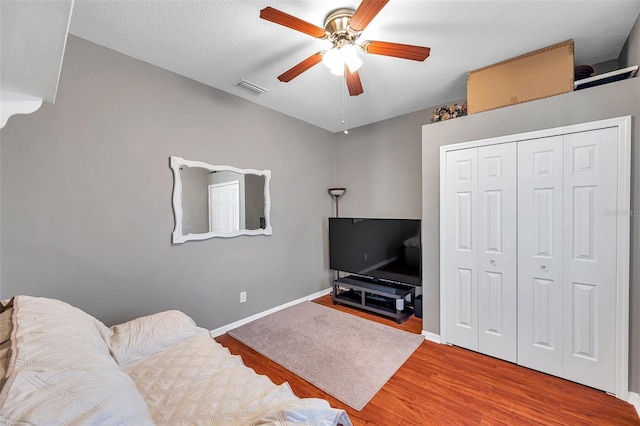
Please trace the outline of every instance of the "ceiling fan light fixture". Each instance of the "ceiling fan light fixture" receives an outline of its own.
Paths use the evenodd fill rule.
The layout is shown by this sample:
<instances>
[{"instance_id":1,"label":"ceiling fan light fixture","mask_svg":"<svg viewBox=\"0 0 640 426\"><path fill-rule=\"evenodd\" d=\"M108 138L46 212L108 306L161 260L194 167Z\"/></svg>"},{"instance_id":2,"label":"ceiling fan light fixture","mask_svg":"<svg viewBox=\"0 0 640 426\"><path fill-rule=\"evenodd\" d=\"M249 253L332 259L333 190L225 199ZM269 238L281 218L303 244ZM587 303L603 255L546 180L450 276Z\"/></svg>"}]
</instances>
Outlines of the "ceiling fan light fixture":
<instances>
[{"instance_id":1,"label":"ceiling fan light fixture","mask_svg":"<svg viewBox=\"0 0 640 426\"><path fill-rule=\"evenodd\" d=\"M324 53L322 61L330 70L333 75L344 75L344 66L346 65L351 73L355 72L362 66L363 62L359 57L357 53L357 50L353 44L345 44L340 47L335 47Z\"/></svg>"}]
</instances>

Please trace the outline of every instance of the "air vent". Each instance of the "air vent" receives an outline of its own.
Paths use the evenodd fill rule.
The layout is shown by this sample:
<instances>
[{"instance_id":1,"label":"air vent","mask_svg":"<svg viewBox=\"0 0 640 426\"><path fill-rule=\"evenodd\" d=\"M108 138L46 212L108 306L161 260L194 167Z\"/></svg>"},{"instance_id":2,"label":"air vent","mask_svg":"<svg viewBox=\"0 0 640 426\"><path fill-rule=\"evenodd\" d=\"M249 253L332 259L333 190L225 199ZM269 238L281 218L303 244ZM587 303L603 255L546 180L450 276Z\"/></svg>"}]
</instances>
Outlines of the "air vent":
<instances>
[{"instance_id":1,"label":"air vent","mask_svg":"<svg viewBox=\"0 0 640 426\"><path fill-rule=\"evenodd\" d=\"M235 84L235 86L245 90L255 95L260 95L266 92L268 92L268 89L259 86L253 83L249 82L245 80L241 80Z\"/></svg>"}]
</instances>

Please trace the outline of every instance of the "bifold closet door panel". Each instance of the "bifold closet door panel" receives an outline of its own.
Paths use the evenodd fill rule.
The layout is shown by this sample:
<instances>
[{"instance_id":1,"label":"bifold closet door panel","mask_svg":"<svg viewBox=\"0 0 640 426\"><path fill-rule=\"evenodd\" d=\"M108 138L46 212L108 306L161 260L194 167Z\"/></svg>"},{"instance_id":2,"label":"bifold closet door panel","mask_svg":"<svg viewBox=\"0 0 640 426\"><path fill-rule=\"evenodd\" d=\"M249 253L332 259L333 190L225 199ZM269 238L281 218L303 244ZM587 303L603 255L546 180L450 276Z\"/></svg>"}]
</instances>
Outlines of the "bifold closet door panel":
<instances>
[{"instance_id":1,"label":"bifold closet door panel","mask_svg":"<svg viewBox=\"0 0 640 426\"><path fill-rule=\"evenodd\" d=\"M615 210L617 203L617 152L618 128L606 128L597 130L570 134L564 136L564 257L565 261L564 278L564 377L615 394L616 302L616 234L617 224Z\"/></svg>"},{"instance_id":2,"label":"bifold closet door panel","mask_svg":"<svg viewBox=\"0 0 640 426\"><path fill-rule=\"evenodd\" d=\"M517 214L516 185L516 143L507 143L478 148L478 265L479 301L478 306L479 328L479 352L512 362L516 362L517 289L516 262L517 239L516 218Z\"/></svg>"},{"instance_id":3,"label":"bifold closet door panel","mask_svg":"<svg viewBox=\"0 0 640 426\"><path fill-rule=\"evenodd\" d=\"M517 339L518 364L553 375L562 376L563 344L563 170L563 136L558 136L518 142L518 262L518 335Z\"/></svg>"},{"instance_id":4,"label":"bifold closet door panel","mask_svg":"<svg viewBox=\"0 0 640 426\"><path fill-rule=\"evenodd\" d=\"M447 152L446 221L446 269L445 274L446 296L446 336L447 342L473 350L478 350L478 290L477 279L478 275L477 264L478 250L477 246L478 236L477 191L478 193L477 162L478 148Z\"/></svg>"}]
</instances>

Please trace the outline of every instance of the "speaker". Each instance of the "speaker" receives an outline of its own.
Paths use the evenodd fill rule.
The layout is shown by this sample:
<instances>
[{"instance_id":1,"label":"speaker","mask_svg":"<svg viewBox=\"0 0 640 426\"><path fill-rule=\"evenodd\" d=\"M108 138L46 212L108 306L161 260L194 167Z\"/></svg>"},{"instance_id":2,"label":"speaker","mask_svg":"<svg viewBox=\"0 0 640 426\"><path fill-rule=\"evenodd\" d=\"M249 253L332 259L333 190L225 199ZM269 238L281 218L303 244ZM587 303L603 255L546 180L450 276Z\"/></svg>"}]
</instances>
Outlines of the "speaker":
<instances>
[{"instance_id":1,"label":"speaker","mask_svg":"<svg viewBox=\"0 0 640 426\"><path fill-rule=\"evenodd\" d=\"M422 318L422 312L423 308L422 301L422 295L420 295L414 298L414 312L416 317L421 318Z\"/></svg>"}]
</instances>

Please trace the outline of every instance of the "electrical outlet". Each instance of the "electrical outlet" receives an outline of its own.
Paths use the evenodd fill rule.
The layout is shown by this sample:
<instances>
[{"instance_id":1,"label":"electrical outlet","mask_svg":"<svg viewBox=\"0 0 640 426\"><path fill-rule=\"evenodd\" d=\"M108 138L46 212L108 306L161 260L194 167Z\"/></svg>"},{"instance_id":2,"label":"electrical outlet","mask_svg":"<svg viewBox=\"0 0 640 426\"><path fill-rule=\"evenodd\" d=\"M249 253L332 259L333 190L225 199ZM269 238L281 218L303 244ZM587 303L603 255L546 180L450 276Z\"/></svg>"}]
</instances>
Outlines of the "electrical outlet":
<instances>
[{"instance_id":1,"label":"electrical outlet","mask_svg":"<svg viewBox=\"0 0 640 426\"><path fill-rule=\"evenodd\" d=\"M248 300L247 299L246 291L242 291L241 293L240 291L240 303L244 303Z\"/></svg>"}]
</instances>

